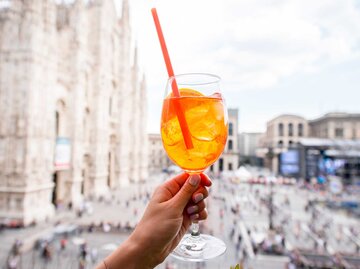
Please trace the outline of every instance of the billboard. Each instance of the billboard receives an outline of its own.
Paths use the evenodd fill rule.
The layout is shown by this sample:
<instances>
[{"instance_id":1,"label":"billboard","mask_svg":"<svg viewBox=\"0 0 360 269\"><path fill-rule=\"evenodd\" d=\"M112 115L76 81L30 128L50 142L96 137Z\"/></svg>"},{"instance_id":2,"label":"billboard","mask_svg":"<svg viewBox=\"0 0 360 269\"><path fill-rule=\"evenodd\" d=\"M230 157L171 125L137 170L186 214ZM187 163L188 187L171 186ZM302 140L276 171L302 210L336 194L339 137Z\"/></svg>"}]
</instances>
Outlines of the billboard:
<instances>
[{"instance_id":1,"label":"billboard","mask_svg":"<svg viewBox=\"0 0 360 269\"><path fill-rule=\"evenodd\" d=\"M289 150L289 151L281 153L280 156L280 171L282 175L296 175L298 174L300 170L299 165L299 154L298 150Z\"/></svg>"}]
</instances>

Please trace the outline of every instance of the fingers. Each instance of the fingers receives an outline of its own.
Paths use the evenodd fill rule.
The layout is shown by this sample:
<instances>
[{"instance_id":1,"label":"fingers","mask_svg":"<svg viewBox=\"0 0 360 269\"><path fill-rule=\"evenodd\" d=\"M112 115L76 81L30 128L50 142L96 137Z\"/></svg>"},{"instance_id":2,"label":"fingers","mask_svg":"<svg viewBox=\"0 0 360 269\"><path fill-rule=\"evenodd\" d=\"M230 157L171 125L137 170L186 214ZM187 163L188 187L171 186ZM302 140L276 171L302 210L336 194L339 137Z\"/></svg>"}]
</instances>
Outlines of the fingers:
<instances>
[{"instance_id":1,"label":"fingers","mask_svg":"<svg viewBox=\"0 0 360 269\"><path fill-rule=\"evenodd\" d=\"M196 175L190 175L186 182L184 184L178 192L172 199L174 207L183 211L194 193L198 188L200 183L201 179L200 175L194 174Z\"/></svg>"},{"instance_id":2,"label":"fingers","mask_svg":"<svg viewBox=\"0 0 360 269\"><path fill-rule=\"evenodd\" d=\"M201 201L207 197L208 197L208 190L203 186L199 186L199 187L192 196L192 200L195 204Z\"/></svg>"},{"instance_id":3,"label":"fingers","mask_svg":"<svg viewBox=\"0 0 360 269\"><path fill-rule=\"evenodd\" d=\"M189 177L190 176L186 173L182 173L178 175L177 175L173 178L167 181L158 187L154 193L153 198L157 200L159 202L163 202L176 195Z\"/></svg>"},{"instance_id":4,"label":"fingers","mask_svg":"<svg viewBox=\"0 0 360 269\"><path fill-rule=\"evenodd\" d=\"M154 199L159 202L163 202L168 200L175 196L178 193L189 177L189 174L185 173L180 173L182 174L177 175L173 178L167 181L157 188L153 196ZM208 187L211 186L212 182L208 176L204 174L200 174L200 178L201 180L200 185ZM204 192L204 187L201 192L202 192L204 196L202 199L200 195L197 196L198 201L199 201L207 197L208 194L206 189ZM196 192L199 193L199 191Z\"/></svg>"},{"instance_id":5,"label":"fingers","mask_svg":"<svg viewBox=\"0 0 360 269\"><path fill-rule=\"evenodd\" d=\"M195 213L191 215L190 216L190 220L193 221L199 221L207 219L208 214L206 209L203 210L198 213Z\"/></svg>"},{"instance_id":6,"label":"fingers","mask_svg":"<svg viewBox=\"0 0 360 269\"><path fill-rule=\"evenodd\" d=\"M194 221L197 220L204 220L207 218L207 214L206 205L204 201L202 201L197 204L194 205L194 204L189 205L186 209L186 212L189 216L190 220Z\"/></svg>"},{"instance_id":7,"label":"fingers","mask_svg":"<svg viewBox=\"0 0 360 269\"><path fill-rule=\"evenodd\" d=\"M192 214L198 213L204 210L206 206L204 201L202 201L197 204L192 204L187 207L186 212L190 215L194 215Z\"/></svg>"},{"instance_id":8,"label":"fingers","mask_svg":"<svg viewBox=\"0 0 360 269\"><path fill-rule=\"evenodd\" d=\"M208 187L210 187L212 184L212 182L210 178L205 174L202 173L200 174L201 178L201 185Z\"/></svg>"},{"instance_id":9,"label":"fingers","mask_svg":"<svg viewBox=\"0 0 360 269\"><path fill-rule=\"evenodd\" d=\"M172 195L173 196L175 196L177 192L181 189L184 184L189 177L190 176L186 173L182 173L178 175L167 181L163 184L163 187L167 189Z\"/></svg>"},{"instance_id":10,"label":"fingers","mask_svg":"<svg viewBox=\"0 0 360 269\"><path fill-rule=\"evenodd\" d=\"M208 213L206 209L205 209L199 213L199 218L196 220L203 220L207 219L208 215Z\"/></svg>"}]
</instances>

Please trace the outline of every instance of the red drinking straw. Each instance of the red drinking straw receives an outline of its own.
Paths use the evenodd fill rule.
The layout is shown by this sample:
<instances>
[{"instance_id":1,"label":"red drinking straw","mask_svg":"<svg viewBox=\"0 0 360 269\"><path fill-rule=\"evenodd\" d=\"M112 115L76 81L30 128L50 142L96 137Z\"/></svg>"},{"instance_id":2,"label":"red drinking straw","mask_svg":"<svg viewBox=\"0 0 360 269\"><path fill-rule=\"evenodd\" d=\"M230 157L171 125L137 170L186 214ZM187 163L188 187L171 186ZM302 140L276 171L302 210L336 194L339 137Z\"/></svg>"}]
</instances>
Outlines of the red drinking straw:
<instances>
[{"instance_id":1,"label":"red drinking straw","mask_svg":"<svg viewBox=\"0 0 360 269\"><path fill-rule=\"evenodd\" d=\"M181 129L185 144L187 149L193 149L193 144L191 139L191 135L189 129L185 116L178 98L180 97L180 95L176 81L175 82L175 78L172 84L172 90L174 97L175 95L174 102L175 109L179 123ZM168 73L169 77L173 77L174 73L165 41L162 31L159 19L157 13L156 8L152 8L151 10L159 39L163 55Z\"/></svg>"}]
</instances>

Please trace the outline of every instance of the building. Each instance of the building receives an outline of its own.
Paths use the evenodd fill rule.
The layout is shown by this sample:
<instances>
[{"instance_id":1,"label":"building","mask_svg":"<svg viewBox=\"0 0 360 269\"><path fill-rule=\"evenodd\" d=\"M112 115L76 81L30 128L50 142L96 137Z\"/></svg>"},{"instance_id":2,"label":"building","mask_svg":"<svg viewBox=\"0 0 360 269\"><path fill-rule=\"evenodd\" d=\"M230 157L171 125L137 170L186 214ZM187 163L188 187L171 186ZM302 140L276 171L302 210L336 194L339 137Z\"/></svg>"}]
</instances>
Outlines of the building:
<instances>
[{"instance_id":1,"label":"building","mask_svg":"<svg viewBox=\"0 0 360 269\"><path fill-rule=\"evenodd\" d=\"M328 175L317 166L322 162L327 165L332 165L332 161L336 159L336 164L345 164L340 173L347 182L353 182L357 180L355 175L358 170L350 167L358 167L358 152L353 151L351 140L356 141L360 139L360 114L356 113L328 113L321 117L310 121L295 115L282 115L273 119L267 123L267 129L263 143L263 156L267 165L273 172L285 175L290 175L304 178L308 180L313 177ZM351 173L346 172L351 170Z\"/></svg>"},{"instance_id":2,"label":"building","mask_svg":"<svg viewBox=\"0 0 360 269\"><path fill-rule=\"evenodd\" d=\"M236 170L239 166L239 161L238 130L238 109L228 109L228 137L226 145L223 153L220 157L217 162L216 162L210 167L210 171L216 173L227 171L232 171Z\"/></svg>"},{"instance_id":3,"label":"building","mask_svg":"<svg viewBox=\"0 0 360 269\"><path fill-rule=\"evenodd\" d=\"M239 143L239 147L238 149L240 157L240 163L245 164L257 165L261 165L260 157L259 159L257 156L257 150L260 148L261 144L261 140L264 134L262 133L240 133L238 139Z\"/></svg>"},{"instance_id":4,"label":"building","mask_svg":"<svg viewBox=\"0 0 360 269\"><path fill-rule=\"evenodd\" d=\"M60 204L76 206L84 196L103 196L110 190L133 181L144 180L147 176L147 147L139 144L147 142L146 127L146 84L138 69L136 50L132 48L128 0L124 0L121 19L117 16L113 0L102 0L63 2L59 5L53 0L38 0L16 1L3 1L0 10L0 218L12 218L27 224L33 221L41 221L53 215L55 206ZM132 60L130 54L135 54Z\"/></svg>"},{"instance_id":5,"label":"building","mask_svg":"<svg viewBox=\"0 0 360 269\"><path fill-rule=\"evenodd\" d=\"M266 136L266 141L267 147L284 149L294 147L298 143L300 138L308 136L308 123L306 119L300 116L287 114L283 114L271 120L267 123Z\"/></svg>"},{"instance_id":6,"label":"building","mask_svg":"<svg viewBox=\"0 0 360 269\"><path fill-rule=\"evenodd\" d=\"M316 178L319 182L336 177L340 178L343 184L360 184L360 139L348 139L308 138L304 138L300 140L298 150L299 160L298 164L300 167L300 176L309 181Z\"/></svg>"},{"instance_id":7,"label":"building","mask_svg":"<svg viewBox=\"0 0 360 269\"><path fill-rule=\"evenodd\" d=\"M166 169L173 164L172 163L168 157L166 152L164 149L162 142L161 135L159 134L149 134L148 137L148 143L149 147L148 151L149 155L149 167L148 169L150 174L162 172L165 168Z\"/></svg>"},{"instance_id":8,"label":"building","mask_svg":"<svg viewBox=\"0 0 360 269\"><path fill-rule=\"evenodd\" d=\"M266 165L275 173L279 173L280 169L279 158L279 154L286 151L290 148L294 148L302 137L307 137L309 130L308 123L306 119L300 116L296 115L285 114L277 117L271 120L267 123L267 127L265 137L263 141L264 145L262 146L266 149L265 160Z\"/></svg>"},{"instance_id":9,"label":"building","mask_svg":"<svg viewBox=\"0 0 360 269\"><path fill-rule=\"evenodd\" d=\"M360 113L334 113L328 113L321 117L313 120L309 120L310 133L310 137L324 138L335 139L360 139Z\"/></svg>"}]
</instances>

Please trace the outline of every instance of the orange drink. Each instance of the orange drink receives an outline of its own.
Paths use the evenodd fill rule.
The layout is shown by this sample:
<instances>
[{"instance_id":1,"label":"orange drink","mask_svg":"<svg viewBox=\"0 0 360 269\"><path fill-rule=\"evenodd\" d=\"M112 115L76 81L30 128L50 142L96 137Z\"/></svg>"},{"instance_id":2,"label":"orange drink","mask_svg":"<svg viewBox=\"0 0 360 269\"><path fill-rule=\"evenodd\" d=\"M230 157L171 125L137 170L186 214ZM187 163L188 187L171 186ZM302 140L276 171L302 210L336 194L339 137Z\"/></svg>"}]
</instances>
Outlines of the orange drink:
<instances>
[{"instance_id":1,"label":"orange drink","mask_svg":"<svg viewBox=\"0 0 360 269\"><path fill-rule=\"evenodd\" d=\"M227 137L227 113L224 102L220 93L220 77L214 74L198 73L191 73L174 76L174 73L164 38L157 13L154 7L152 13L154 20L169 77L166 89L166 97L163 104L161 123L161 132L163 145L170 159L186 172L193 174L199 174L216 161L224 149ZM226 246L223 241L215 237L208 235L200 234L198 221L192 223L191 228L191 233L184 236L172 253L173 257L183 260L200 262L220 256L226 251ZM172 93L168 94L170 89Z\"/></svg>"},{"instance_id":2,"label":"orange drink","mask_svg":"<svg viewBox=\"0 0 360 269\"><path fill-rule=\"evenodd\" d=\"M205 96L197 91L191 89L183 88L179 90L180 92L180 97L174 97L172 93L164 99L162 112L161 125L161 134L164 147L170 159L185 171L193 173L201 172L215 162L221 154L226 143L227 135L227 116L222 97L219 93L214 94L210 96ZM185 144L176 112L176 106L180 107L184 113L190 132L193 145L193 148L187 149Z\"/></svg>"}]
</instances>

